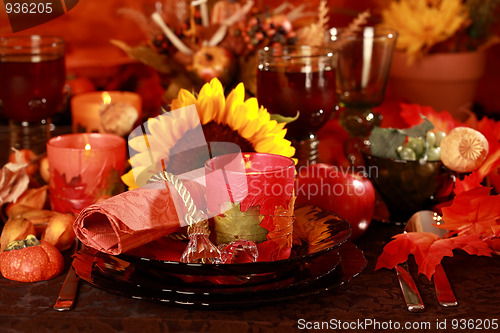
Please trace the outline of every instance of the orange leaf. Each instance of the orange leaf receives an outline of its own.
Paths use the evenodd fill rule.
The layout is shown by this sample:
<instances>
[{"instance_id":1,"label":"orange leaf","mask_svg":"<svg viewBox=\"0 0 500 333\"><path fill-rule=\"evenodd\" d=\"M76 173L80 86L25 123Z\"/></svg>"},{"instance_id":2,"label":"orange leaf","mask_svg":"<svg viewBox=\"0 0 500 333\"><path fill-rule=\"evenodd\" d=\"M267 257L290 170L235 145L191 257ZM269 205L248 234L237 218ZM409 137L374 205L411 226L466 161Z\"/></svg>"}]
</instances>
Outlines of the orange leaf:
<instances>
[{"instance_id":1,"label":"orange leaf","mask_svg":"<svg viewBox=\"0 0 500 333\"><path fill-rule=\"evenodd\" d=\"M478 235L469 235L465 236L461 236L450 238L436 240L436 241L432 243L426 256L424 261L419 266L419 273L423 274L430 280L435 271L435 267L440 263L444 256L453 257L453 249L460 249L472 255L476 255L491 256L491 250L485 242L480 239Z\"/></svg>"},{"instance_id":2,"label":"orange leaf","mask_svg":"<svg viewBox=\"0 0 500 333\"><path fill-rule=\"evenodd\" d=\"M493 227L497 226L497 222L500 218L500 195L491 196L490 193L491 188L487 187L479 187L466 191L462 192L456 196L450 206L442 208L444 223L437 227L453 231L460 235L469 235L474 234L480 236L485 235L485 236L493 234Z\"/></svg>"},{"instance_id":3,"label":"orange leaf","mask_svg":"<svg viewBox=\"0 0 500 333\"><path fill-rule=\"evenodd\" d=\"M442 131L448 133L452 129L458 126L463 126L463 124L455 120L449 112L445 111L439 112L435 111L432 107L427 106L423 106L416 104L406 104L402 103L401 106L401 117L411 126L417 125L423 121L421 115L425 116L434 126L434 131Z\"/></svg>"},{"instance_id":4,"label":"orange leaf","mask_svg":"<svg viewBox=\"0 0 500 333\"><path fill-rule=\"evenodd\" d=\"M465 176L463 180L457 179L455 183L454 191L455 195L459 195L460 193L465 192L471 190L475 188L482 187L481 182L482 182L484 178L479 172L475 171L474 171L469 174L470 175Z\"/></svg>"},{"instance_id":5,"label":"orange leaf","mask_svg":"<svg viewBox=\"0 0 500 333\"><path fill-rule=\"evenodd\" d=\"M392 269L396 265L405 261L410 254L414 254L415 260L419 268L418 271L430 280L435 271L435 267L439 264L444 256L453 256L453 249L461 249L470 254L479 255L491 256L491 250L485 242L480 239L477 235L472 235L462 236L444 239L440 239L437 235L431 233L421 232L412 232L395 235L393 240L385 246L382 254L378 259L377 264L375 269L386 268Z\"/></svg>"},{"instance_id":6,"label":"orange leaf","mask_svg":"<svg viewBox=\"0 0 500 333\"><path fill-rule=\"evenodd\" d=\"M420 265L424 260L432 243L440 238L436 235L431 233L421 232L410 232L399 234L394 236L392 241L390 242L384 247L383 252L379 257L375 269L386 268L393 269L397 264L405 262L410 254L413 254L416 262Z\"/></svg>"}]
</instances>

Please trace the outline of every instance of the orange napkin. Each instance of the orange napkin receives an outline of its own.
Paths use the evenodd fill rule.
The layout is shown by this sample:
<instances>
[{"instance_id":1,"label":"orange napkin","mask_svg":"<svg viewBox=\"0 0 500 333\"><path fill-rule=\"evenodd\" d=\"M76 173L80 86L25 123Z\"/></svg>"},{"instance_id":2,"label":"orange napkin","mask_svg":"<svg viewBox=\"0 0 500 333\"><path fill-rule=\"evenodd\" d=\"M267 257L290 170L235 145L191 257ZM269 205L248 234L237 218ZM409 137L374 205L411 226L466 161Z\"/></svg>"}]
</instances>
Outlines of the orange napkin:
<instances>
[{"instance_id":1,"label":"orange napkin","mask_svg":"<svg viewBox=\"0 0 500 333\"><path fill-rule=\"evenodd\" d=\"M162 180L153 184L123 193L87 207L81 211L75 221L74 228L75 233L82 243L99 251L113 255L117 255L156 240L177 230L185 225L182 218L186 212L184 204L175 189L170 190ZM184 184L191 194L195 203L200 202L202 195L201 185L195 182L185 182Z\"/></svg>"}]
</instances>

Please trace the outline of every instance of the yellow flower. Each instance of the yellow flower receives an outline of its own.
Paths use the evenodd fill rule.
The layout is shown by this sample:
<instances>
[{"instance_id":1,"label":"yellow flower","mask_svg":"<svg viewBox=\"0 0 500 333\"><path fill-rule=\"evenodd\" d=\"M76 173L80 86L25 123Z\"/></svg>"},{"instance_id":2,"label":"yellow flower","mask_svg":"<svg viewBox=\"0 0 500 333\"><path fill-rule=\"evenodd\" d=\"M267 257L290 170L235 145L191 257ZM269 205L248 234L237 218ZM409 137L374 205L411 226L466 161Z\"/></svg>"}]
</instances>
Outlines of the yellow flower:
<instances>
[{"instance_id":1,"label":"yellow flower","mask_svg":"<svg viewBox=\"0 0 500 333\"><path fill-rule=\"evenodd\" d=\"M411 61L412 61L427 51L433 46L450 38L460 29L468 24L468 13L461 0L402 0L391 2L389 6L382 10L382 26L397 30L399 34L397 42L397 49L406 51Z\"/></svg>"},{"instance_id":2,"label":"yellow flower","mask_svg":"<svg viewBox=\"0 0 500 333\"><path fill-rule=\"evenodd\" d=\"M181 158L174 159L174 152L197 147L187 147L194 144L184 139L187 132L194 129L200 122L206 142L231 142L237 144L242 152L255 152L276 154L291 157L296 153L289 140L284 139L286 133L285 124L272 120L268 111L263 107L259 106L256 98L245 99L245 88L241 82L225 99L223 86L218 79L214 79L202 87L197 97L183 88L178 94L177 98L173 100L171 106L172 110L187 108L194 105L197 111L197 115L189 112L170 112L171 118L160 117L149 119L146 123L147 133L129 139L129 147L137 153L131 157L132 170L121 177L124 183L132 189L143 185L158 169L163 170L176 171L188 165L192 168L202 167L208 156L201 150L199 154L192 154L193 160L188 160Z\"/></svg>"}]
</instances>

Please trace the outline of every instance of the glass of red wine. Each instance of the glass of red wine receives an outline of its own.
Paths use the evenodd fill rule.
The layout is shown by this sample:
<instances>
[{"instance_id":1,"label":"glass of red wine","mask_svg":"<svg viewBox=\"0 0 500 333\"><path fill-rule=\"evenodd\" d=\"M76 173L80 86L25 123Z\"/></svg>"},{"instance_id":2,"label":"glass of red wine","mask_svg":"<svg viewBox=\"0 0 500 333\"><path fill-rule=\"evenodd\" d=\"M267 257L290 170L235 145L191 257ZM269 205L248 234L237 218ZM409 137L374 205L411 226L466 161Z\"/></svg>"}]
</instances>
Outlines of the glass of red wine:
<instances>
[{"instance_id":1,"label":"glass of red wine","mask_svg":"<svg viewBox=\"0 0 500 333\"><path fill-rule=\"evenodd\" d=\"M335 50L338 56L338 60L336 76L336 93L340 109L339 122L350 135L350 139L345 142L344 148L346 156L353 165L359 165L364 163L361 153L365 138L369 135L374 126L380 125L382 119L381 115L373 112L372 108L378 106L383 102L394 50L398 33L394 30L380 27L366 26L356 30L350 30L346 28L332 28L329 32L329 46Z\"/></svg>"},{"instance_id":2,"label":"glass of red wine","mask_svg":"<svg viewBox=\"0 0 500 333\"><path fill-rule=\"evenodd\" d=\"M306 46L279 46L267 47L258 51L257 92L259 101L270 113L292 118L299 117L287 124L287 139L291 140L296 150L295 156L298 160L297 167L318 162L318 139L315 133L326 123L336 106L335 85L336 55L330 48Z\"/></svg>"},{"instance_id":3,"label":"glass of red wine","mask_svg":"<svg viewBox=\"0 0 500 333\"><path fill-rule=\"evenodd\" d=\"M65 74L65 44L62 38L51 36L30 35L32 36L12 36L0 37L0 108L3 114L9 121L10 142L11 146L17 149L30 149L39 154L46 151L46 143L50 136L51 116L60 108L64 96Z\"/></svg>"}]
</instances>

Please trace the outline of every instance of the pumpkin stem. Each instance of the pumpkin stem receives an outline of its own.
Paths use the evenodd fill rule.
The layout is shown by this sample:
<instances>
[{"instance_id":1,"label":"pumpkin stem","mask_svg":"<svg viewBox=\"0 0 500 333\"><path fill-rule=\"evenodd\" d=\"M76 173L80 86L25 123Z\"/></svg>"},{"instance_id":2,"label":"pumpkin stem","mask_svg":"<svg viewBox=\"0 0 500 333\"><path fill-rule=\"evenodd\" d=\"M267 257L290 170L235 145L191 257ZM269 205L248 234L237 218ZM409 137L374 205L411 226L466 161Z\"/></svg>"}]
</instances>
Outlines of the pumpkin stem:
<instances>
[{"instance_id":1,"label":"pumpkin stem","mask_svg":"<svg viewBox=\"0 0 500 333\"><path fill-rule=\"evenodd\" d=\"M39 240L33 235L31 234L26 237L26 239L20 240L15 240L8 244L4 251L18 250L21 249L33 246L37 246L41 244Z\"/></svg>"}]
</instances>

